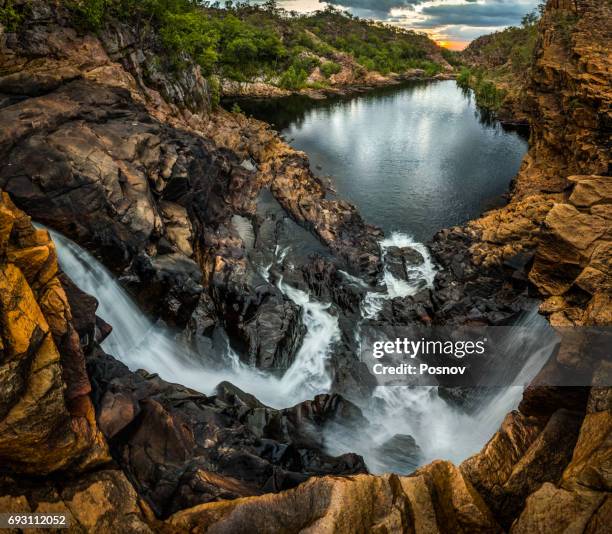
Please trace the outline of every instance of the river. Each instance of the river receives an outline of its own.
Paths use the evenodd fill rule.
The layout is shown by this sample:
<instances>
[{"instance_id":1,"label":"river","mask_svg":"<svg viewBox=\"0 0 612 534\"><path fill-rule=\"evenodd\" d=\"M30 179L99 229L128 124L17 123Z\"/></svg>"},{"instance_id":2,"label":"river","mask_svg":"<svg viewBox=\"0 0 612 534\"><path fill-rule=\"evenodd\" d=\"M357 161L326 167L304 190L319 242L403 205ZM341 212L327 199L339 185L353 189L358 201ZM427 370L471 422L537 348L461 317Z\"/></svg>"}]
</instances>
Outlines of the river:
<instances>
[{"instance_id":1,"label":"river","mask_svg":"<svg viewBox=\"0 0 612 534\"><path fill-rule=\"evenodd\" d=\"M511 181L516 175L527 149L527 140L517 132L505 130L499 123L485 119L476 107L469 93L460 89L453 80L434 82L415 82L379 89L354 97L318 101L299 96L270 100L241 100L236 102L244 112L273 124L294 147L307 153L313 168L320 175L329 176L338 196L355 204L366 221L380 227L388 234L395 231L408 234L420 241L427 241L438 230L460 224L477 217L485 210L499 204Z\"/></svg>"}]
</instances>

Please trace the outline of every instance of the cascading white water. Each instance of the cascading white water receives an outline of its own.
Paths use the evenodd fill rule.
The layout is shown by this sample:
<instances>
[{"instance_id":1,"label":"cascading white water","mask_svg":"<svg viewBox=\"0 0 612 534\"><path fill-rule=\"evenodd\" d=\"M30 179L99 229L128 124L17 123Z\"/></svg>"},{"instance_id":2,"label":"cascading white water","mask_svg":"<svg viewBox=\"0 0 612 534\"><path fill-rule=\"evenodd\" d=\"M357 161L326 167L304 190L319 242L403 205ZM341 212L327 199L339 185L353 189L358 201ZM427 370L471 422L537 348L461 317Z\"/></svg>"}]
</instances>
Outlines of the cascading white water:
<instances>
[{"instance_id":1,"label":"cascading white water","mask_svg":"<svg viewBox=\"0 0 612 534\"><path fill-rule=\"evenodd\" d=\"M362 303L362 317L366 319L375 318L380 311L385 301L393 298L413 295L425 287L433 287L436 271L432 259L426 246L413 240L410 236L395 231L390 237L383 239L380 243L381 255L383 263L383 283L386 290L382 292L368 292ZM422 264L407 267L408 280L397 279L386 266L385 261L386 252L390 247L407 248L413 249L421 254L424 260Z\"/></svg>"},{"instance_id":2,"label":"cascading white water","mask_svg":"<svg viewBox=\"0 0 612 534\"><path fill-rule=\"evenodd\" d=\"M289 398L296 394L305 400L319 393L330 391L331 379L327 364L330 357L332 347L340 338L340 331L337 318L327 313L330 305L312 301L307 293L289 286L281 281L279 287L287 297L303 308L303 320L306 332L302 345L297 354L294 362L286 372L281 380L284 397Z\"/></svg>"},{"instance_id":3,"label":"cascading white water","mask_svg":"<svg viewBox=\"0 0 612 534\"><path fill-rule=\"evenodd\" d=\"M202 356L196 353L169 329L146 319L137 305L106 268L94 257L75 243L56 232L50 231L56 246L61 267L81 289L95 296L99 302L98 315L113 327L112 334L103 342L103 348L133 370L142 369L158 374L165 380L181 384L210 395L221 381L228 381L256 396L263 403L276 408L284 408L312 398L316 394L328 392L331 380L326 364L330 356L331 346L339 337L338 320L326 311L330 306L310 300L309 295L280 282L281 290L302 308L303 318L307 333L293 363L282 378L269 375L242 363L228 346L224 355L228 369L213 369L205 365ZM279 251L279 257L283 258L287 251Z\"/></svg>"},{"instance_id":4,"label":"cascading white water","mask_svg":"<svg viewBox=\"0 0 612 534\"><path fill-rule=\"evenodd\" d=\"M337 427L332 428L327 436L328 451L334 455L350 451L360 454L367 459L370 470L376 473L388 470L387 458L378 451L379 447L396 435L408 435L413 437L423 453L419 463L427 463L435 459L446 459L458 463L481 449L483 445L497 430L505 415L518 406L525 386L529 384L547 360L557 342L557 338L544 319L534 310L512 328L506 336L509 346L503 349L508 356L518 352L530 355L521 369L509 385L497 388L488 398L489 391L484 391L482 402L473 412L468 413L447 403L440 395L437 386L378 386L372 397L360 406L373 428L367 435L351 433ZM517 347L513 353L512 343Z\"/></svg>"},{"instance_id":5,"label":"cascading white water","mask_svg":"<svg viewBox=\"0 0 612 534\"><path fill-rule=\"evenodd\" d=\"M153 330L153 325L144 315L133 302L131 298L102 264L89 253L73 242L57 232L49 230L57 249L60 266L82 290L96 297L100 303L96 313L113 327L112 333L104 342L105 349L112 353L122 353L129 354L133 348L141 344Z\"/></svg>"},{"instance_id":6,"label":"cascading white water","mask_svg":"<svg viewBox=\"0 0 612 534\"><path fill-rule=\"evenodd\" d=\"M468 413L451 405L440 397L437 386L380 386L376 388L372 397L358 404L373 428L366 435L335 426L329 428L326 437L327 450L332 454L355 452L364 457L370 470L375 473L388 471L389 463L379 451L380 446L397 435L408 435L413 437L423 453L419 462L423 463L442 458L458 463L479 450L486 441L497 430L505 415L518 405L524 388L542 367L556 344L556 337L543 318L535 310L514 327L513 334L507 336L508 343L514 343L523 353L531 355L510 385L501 388L474 412ZM374 319L381 310L386 300L413 295L425 287L433 287L436 271L427 247L404 234L394 233L380 243L381 255L384 263L386 252L390 247L407 247L417 250L425 260L422 264L409 268L407 280L400 280L394 277L390 270L384 264L383 281L386 290L382 292L369 292L363 300L361 310L363 319ZM360 325L356 326L356 336L360 345ZM518 343L516 336L526 336L522 343ZM512 354L511 347L506 347L506 354Z\"/></svg>"},{"instance_id":7,"label":"cascading white water","mask_svg":"<svg viewBox=\"0 0 612 534\"><path fill-rule=\"evenodd\" d=\"M216 385L225 380L254 395L265 404L278 408L288 407L330 390L331 380L328 365L334 343L341 339L338 318L329 313L330 306L313 300L306 292L294 288L280 280L277 287L289 298L301 307L307 332L293 363L282 377L273 376L245 365L228 346L223 356L227 364L226 369L214 369L206 366L203 357L195 352L170 330L145 318L139 308L108 271L91 254L56 232L51 232L62 268L80 288L96 297L100 303L98 314L113 327L113 332L103 343L104 348L133 370L142 369L159 374L165 380L181 384L207 394L213 393ZM334 454L353 452L360 453L373 473L389 470L389 465L377 449L390 438L398 434L412 435L423 452L422 463L437 458L460 461L480 448L499 426L504 415L518 404L523 386L537 373L543 362L542 355L534 351L512 386L504 388L475 413L469 414L453 408L439 396L437 387L378 387L371 399L364 399L360 406L372 427L365 432L349 432L332 427L324 434L328 452ZM399 296L408 296L433 283L435 270L426 247L401 234L395 234L381 243L382 253L390 246L411 247L423 254L425 262L411 271L408 282L396 279L385 267L384 280L387 290L382 293L368 293L362 306L363 319L375 317L386 300ZM276 247L275 262L281 263L289 250ZM268 280L272 265L261 270ZM350 281L364 285L362 280L346 275ZM526 321L537 321L536 313Z\"/></svg>"}]
</instances>

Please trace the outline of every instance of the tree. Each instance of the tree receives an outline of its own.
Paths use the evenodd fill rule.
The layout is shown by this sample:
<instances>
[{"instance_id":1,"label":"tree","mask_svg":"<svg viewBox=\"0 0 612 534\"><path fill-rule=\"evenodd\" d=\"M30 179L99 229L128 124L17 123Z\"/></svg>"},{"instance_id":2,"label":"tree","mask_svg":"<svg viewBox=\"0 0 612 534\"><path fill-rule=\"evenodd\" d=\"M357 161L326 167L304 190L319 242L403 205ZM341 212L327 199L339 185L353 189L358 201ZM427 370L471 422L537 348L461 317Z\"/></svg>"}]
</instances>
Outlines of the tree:
<instances>
[{"instance_id":1,"label":"tree","mask_svg":"<svg viewBox=\"0 0 612 534\"><path fill-rule=\"evenodd\" d=\"M263 10L264 10L273 14L276 15L279 13L280 9L277 0L266 0L262 5Z\"/></svg>"},{"instance_id":2,"label":"tree","mask_svg":"<svg viewBox=\"0 0 612 534\"><path fill-rule=\"evenodd\" d=\"M539 19L539 17L536 11L532 11L524 16L521 21L521 23L523 27L527 27L537 23Z\"/></svg>"}]
</instances>

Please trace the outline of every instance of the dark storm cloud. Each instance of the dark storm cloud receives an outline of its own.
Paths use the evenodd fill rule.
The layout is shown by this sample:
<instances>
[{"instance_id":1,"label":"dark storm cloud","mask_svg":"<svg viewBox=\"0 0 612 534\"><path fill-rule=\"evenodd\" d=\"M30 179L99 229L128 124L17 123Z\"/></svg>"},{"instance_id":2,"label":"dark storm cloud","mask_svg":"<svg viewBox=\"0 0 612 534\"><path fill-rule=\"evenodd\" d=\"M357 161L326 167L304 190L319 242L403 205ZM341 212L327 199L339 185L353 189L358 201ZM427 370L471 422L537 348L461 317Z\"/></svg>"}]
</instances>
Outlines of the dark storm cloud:
<instances>
[{"instance_id":1,"label":"dark storm cloud","mask_svg":"<svg viewBox=\"0 0 612 534\"><path fill-rule=\"evenodd\" d=\"M460 25L476 27L500 27L518 24L525 14L536 6L537 1L528 3L500 0L491 0L484 4L454 4L423 7L422 14L426 16L428 20L418 23L418 27L429 28L446 25Z\"/></svg>"},{"instance_id":2,"label":"dark storm cloud","mask_svg":"<svg viewBox=\"0 0 612 534\"><path fill-rule=\"evenodd\" d=\"M321 2L325 1L325 3L343 7L351 9L353 11L367 11L380 14L389 14L392 9L401 8L411 8L416 5L421 4L427 0L318 0Z\"/></svg>"},{"instance_id":3,"label":"dark storm cloud","mask_svg":"<svg viewBox=\"0 0 612 534\"><path fill-rule=\"evenodd\" d=\"M441 0L442 4L423 7L421 13L427 17L427 21L422 21L417 25L423 28L430 28L445 25L461 25L477 27L506 26L516 24L520 21L523 15L536 6L539 0L487 0L483 3L476 3L476 0L467 0L468 3L459 4L451 0ZM426 2L426 0L325 0L326 3L344 7L354 12L361 11L367 11L381 15L389 15L391 10L397 8L413 8Z\"/></svg>"}]
</instances>

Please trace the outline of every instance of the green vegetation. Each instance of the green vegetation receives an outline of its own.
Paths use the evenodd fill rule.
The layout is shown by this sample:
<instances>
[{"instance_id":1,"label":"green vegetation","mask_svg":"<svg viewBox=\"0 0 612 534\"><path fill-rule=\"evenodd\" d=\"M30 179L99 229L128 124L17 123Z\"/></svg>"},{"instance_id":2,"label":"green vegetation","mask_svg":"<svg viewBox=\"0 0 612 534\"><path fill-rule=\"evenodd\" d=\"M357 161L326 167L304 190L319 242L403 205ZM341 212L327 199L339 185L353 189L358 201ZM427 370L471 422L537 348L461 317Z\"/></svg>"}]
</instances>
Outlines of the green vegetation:
<instances>
[{"instance_id":1,"label":"green vegetation","mask_svg":"<svg viewBox=\"0 0 612 534\"><path fill-rule=\"evenodd\" d=\"M323 75L328 78L335 74L339 73L341 70L341 65L333 61L328 61L323 63L320 68Z\"/></svg>"},{"instance_id":2,"label":"green vegetation","mask_svg":"<svg viewBox=\"0 0 612 534\"><path fill-rule=\"evenodd\" d=\"M294 31L302 31L302 42L309 45L321 55L329 55L330 47L353 56L366 70L375 70L383 74L403 72L411 68L426 68L431 56L439 51L435 44L425 36L414 32L368 20L363 20L329 7L310 16L296 17L292 24Z\"/></svg>"},{"instance_id":3,"label":"green vegetation","mask_svg":"<svg viewBox=\"0 0 612 534\"><path fill-rule=\"evenodd\" d=\"M516 101L521 98L520 92L526 80L533 61L535 47L537 39L537 24L539 19L537 11L528 14L524 17L520 27L512 27L477 39L461 54L462 58L470 67L463 66L458 74L457 82L461 87L473 89L478 105L492 111L498 111L511 100Z\"/></svg>"},{"instance_id":4,"label":"green vegetation","mask_svg":"<svg viewBox=\"0 0 612 534\"><path fill-rule=\"evenodd\" d=\"M453 51L446 48L441 48L440 51L442 56L450 65L454 67L458 67L463 64L459 52Z\"/></svg>"},{"instance_id":5,"label":"green vegetation","mask_svg":"<svg viewBox=\"0 0 612 534\"><path fill-rule=\"evenodd\" d=\"M261 5L227 1L220 8L220 3L197 0L62 0L72 13L75 25L83 31L99 31L112 19L132 21L142 31L154 30L160 40L159 54L162 61L180 71L189 61L197 61L205 76L217 76L242 82L261 80L289 89L296 90L313 84L308 78L318 66L326 79L342 70L338 60L341 53L352 56L358 67L383 73L401 72L414 67L423 68L430 76L440 71L442 67L433 60L440 57L440 49L424 35L354 17L330 7L310 15L289 13L279 8L274 0L270 0Z\"/></svg>"},{"instance_id":6,"label":"green vegetation","mask_svg":"<svg viewBox=\"0 0 612 534\"><path fill-rule=\"evenodd\" d=\"M22 15L15 10L14 5L12 0L5 0L0 8L0 24L5 27L9 31L14 31L18 27L22 20Z\"/></svg>"},{"instance_id":7,"label":"green vegetation","mask_svg":"<svg viewBox=\"0 0 612 534\"><path fill-rule=\"evenodd\" d=\"M501 107L507 94L505 90L498 88L494 82L485 79L485 74L483 69L475 69L471 70L463 66L460 71L457 80L458 85L464 88L473 88L478 105L486 109L493 111L498 111Z\"/></svg>"}]
</instances>

